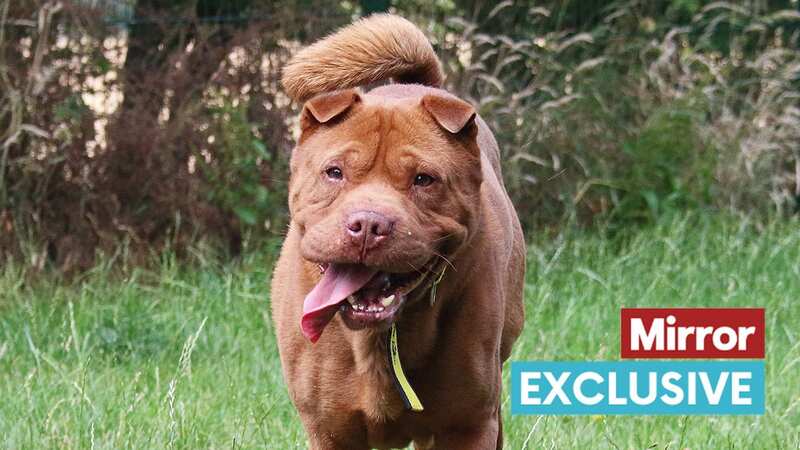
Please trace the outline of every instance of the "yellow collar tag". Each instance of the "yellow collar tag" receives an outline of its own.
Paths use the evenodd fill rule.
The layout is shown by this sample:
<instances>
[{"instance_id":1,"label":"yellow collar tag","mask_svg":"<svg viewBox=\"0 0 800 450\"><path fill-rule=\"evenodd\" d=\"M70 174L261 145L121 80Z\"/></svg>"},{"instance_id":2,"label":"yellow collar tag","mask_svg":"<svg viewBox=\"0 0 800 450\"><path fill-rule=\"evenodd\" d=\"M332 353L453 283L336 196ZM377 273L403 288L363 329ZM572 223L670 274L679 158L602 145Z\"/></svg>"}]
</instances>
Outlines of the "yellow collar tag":
<instances>
[{"instance_id":1,"label":"yellow collar tag","mask_svg":"<svg viewBox=\"0 0 800 450\"><path fill-rule=\"evenodd\" d=\"M388 340L389 356L391 370L395 384L405 404L406 408L416 412L423 411L423 406L421 402L411 386L403 371L399 355L398 343L396 325L393 324L390 331Z\"/></svg>"},{"instance_id":2,"label":"yellow collar tag","mask_svg":"<svg viewBox=\"0 0 800 450\"><path fill-rule=\"evenodd\" d=\"M388 338L387 346L389 350L389 363L395 384L407 409L417 412L424 411L423 405L414 391L403 371L399 355L398 342L396 324L393 324L389 333ZM433 306L436 299L436 292L438 285L442 280L447 267L443 267L437 278L432 283L430 295L430 305Z\"/></svg>"}]
</instances>

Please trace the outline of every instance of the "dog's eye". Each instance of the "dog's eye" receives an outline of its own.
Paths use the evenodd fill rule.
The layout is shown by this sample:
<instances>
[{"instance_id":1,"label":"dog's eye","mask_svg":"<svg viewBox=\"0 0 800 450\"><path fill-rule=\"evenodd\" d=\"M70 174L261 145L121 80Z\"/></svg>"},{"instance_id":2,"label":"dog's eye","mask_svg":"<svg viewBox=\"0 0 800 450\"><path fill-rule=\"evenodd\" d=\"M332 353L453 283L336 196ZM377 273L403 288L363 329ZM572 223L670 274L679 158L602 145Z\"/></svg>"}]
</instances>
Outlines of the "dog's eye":
<instances>
[{"instance_id":1,"label":"dog's eye","mask_svg":"<svg viewBox=\"0 0 800 450\"><path fill-rule=\"evenodd\" d=\"M423 187L431 185L436 179L432 176L424 173L420 173L415 176L413 184L417 186Z\"/></svg>"},{"instance_id":2,"label":"dog's eye","mask_svg":"<svg viewBox=\"0 0 800 450\"><path fill-rule=\"evenodd\" d=\"M339 180L343 179L343 173L342 171L339 167L333 166L326 169L325 173L329 179L334 180Z\"/></svg>"}]
</instances>

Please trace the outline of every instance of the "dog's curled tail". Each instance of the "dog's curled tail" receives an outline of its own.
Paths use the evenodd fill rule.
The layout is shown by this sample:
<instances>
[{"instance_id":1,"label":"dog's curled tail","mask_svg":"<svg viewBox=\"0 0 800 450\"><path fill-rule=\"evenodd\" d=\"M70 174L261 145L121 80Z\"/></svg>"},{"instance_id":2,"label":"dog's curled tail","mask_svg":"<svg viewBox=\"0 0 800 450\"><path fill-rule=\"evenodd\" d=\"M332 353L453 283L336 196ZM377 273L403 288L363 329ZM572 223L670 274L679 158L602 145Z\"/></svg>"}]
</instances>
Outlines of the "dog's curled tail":
<instances>
[{"instance_id":1,"label":"dog's curled tail","mask_svg":"<svg viewBox=\"0 0 800 450\"><path fill-rule=\"evenodd\" d=\"M417 83L433 87L441 87L443 76L440 62L427 38L415 25L403 18L388 14L377 14L358 21L300 51L292 58L283 71L282 82L287 93L293 100L304 101L317 94L339 89L356 87L389 79L403 83Z\"/></svg>"}]
</instances>

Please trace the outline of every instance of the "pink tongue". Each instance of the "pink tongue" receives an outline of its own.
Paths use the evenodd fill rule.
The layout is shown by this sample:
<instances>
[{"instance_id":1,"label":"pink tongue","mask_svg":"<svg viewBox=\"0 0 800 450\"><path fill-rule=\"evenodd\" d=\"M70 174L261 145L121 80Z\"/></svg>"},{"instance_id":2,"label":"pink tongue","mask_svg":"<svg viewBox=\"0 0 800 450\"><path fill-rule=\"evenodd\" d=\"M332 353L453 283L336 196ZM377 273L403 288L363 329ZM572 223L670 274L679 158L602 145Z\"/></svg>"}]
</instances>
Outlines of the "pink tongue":
<instances>
[{"instance_id":1,"label":"pink tongue","mask_svg":"<svg viewBox=\"0 0 800 450\"><path fill-rule=\"evenodd\" d=\"M302 332L312 343L318 340L325 327L332 319L338 309L338 305L350 295L356 292L369 282L378 271L358 264L330 264L319 282L305 298L301 323Z\"/></svg>"}]
</instances>

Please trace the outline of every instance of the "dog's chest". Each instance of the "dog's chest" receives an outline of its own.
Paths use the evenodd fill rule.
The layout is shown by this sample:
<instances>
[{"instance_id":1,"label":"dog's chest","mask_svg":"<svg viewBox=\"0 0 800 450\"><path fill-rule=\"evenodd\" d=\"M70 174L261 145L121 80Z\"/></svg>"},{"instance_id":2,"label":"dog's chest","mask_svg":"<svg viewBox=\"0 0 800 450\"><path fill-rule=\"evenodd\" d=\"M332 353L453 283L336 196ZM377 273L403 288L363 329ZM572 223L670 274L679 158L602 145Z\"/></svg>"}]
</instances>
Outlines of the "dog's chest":
<instances>
[{"instance_id":1,"label":"dog's chest","mask_svg":"<svg viewBox=\"0 0 800 450\"><path fill-rule=\"evenodd\" d=\"M357 382L351 388L356 392L354 397L359 399L358 405L368 424L381 425L398 418L404 412L404 404L395 389L394 381L391 375L385 342L379 339L374 339L362 346L356 347L354 354L355 369Z\"/></svg>"},{"instance_id":2,"label":"dog's chest","mask_svg":"<svg viewBox=\"0 0 800 450\"><path fill-rule=\"evenodd\" d=\"M369 445L374 448L394 448L406 446L411 438L401 423L406 407L397 391L390 371L388 357L386 353L386 345L372 345L355 352L356 374L357 383L351 387L354 399L358 399L356 407L359 425L366 433Z\"/></svg>"}]
</instances>

